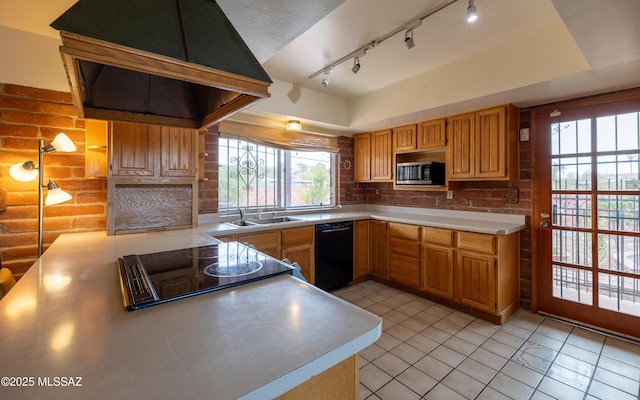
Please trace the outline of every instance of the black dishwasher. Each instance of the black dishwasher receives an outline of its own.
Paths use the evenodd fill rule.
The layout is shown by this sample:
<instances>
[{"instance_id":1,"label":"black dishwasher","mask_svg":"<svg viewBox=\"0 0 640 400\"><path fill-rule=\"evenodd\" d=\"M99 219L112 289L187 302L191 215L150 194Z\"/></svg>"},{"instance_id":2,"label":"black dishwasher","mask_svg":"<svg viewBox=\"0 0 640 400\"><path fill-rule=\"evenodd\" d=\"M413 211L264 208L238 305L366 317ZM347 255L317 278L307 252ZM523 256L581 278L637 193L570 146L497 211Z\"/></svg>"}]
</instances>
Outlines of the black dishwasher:
<instances>
[{"instance_id":1,"label":"black dishwasher","mask_svg":"<svg viewBox=\"0 0 640 400\"><path fill-rule=\"evenodd\" d=\"M320 288L327 291L346 286L349 282L353 280L353 221L329 223L315 225L315 285Z\"/></svg>"}]
</instances>

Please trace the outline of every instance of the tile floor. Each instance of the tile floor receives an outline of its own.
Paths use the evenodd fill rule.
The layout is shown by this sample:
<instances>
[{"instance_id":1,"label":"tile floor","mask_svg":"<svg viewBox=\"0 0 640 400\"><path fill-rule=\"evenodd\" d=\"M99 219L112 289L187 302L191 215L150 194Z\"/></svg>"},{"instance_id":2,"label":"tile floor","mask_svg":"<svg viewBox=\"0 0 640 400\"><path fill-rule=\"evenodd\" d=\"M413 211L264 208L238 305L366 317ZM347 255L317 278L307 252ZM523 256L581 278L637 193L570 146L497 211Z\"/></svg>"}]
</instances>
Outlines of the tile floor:
<instances>
[{"instance_id":1,"label":"tile floor","mask_svg":"<svg viewBox=\"0 0 640 400\"><path fill-rule=\"evenodd\" d=\"M496 325L422 298L373 281L368 281L337 290L333 294L383 317L383 333L378 341L360 353L360 398L369 400L442 399L596 399L611 400L638 399L640 387L640 345L540 316L521 309L503 325Z\"/></svg>"}]
</instances>

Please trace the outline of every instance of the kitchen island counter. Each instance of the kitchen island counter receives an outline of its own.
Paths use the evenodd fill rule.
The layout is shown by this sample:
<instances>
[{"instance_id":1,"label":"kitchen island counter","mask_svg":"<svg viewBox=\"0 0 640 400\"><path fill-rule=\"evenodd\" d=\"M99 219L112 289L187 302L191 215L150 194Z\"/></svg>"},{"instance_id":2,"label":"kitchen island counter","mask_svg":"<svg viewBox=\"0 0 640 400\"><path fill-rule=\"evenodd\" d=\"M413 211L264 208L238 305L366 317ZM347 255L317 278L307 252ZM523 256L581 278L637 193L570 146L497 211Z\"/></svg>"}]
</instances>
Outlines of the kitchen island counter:
<instances>
[{"instance_id":1,"label":"kitchen island counter","mask_svg":"<svg viewBox=\"0 0 640 400\"><path fill-rule=\"evenodd\" d=\"M0 336L4 342L0 349L0 376L10 378L0 389L3 399L105 399L154 398L269 399L284 393L350 357L376 341L382 332L380 318L295 278L286 275L130 312L124 311L116 260L120 256L208 245L218 241L196 229L109 237L103 232L61 235L0 303Z\"/></svg>"}]
</instances>

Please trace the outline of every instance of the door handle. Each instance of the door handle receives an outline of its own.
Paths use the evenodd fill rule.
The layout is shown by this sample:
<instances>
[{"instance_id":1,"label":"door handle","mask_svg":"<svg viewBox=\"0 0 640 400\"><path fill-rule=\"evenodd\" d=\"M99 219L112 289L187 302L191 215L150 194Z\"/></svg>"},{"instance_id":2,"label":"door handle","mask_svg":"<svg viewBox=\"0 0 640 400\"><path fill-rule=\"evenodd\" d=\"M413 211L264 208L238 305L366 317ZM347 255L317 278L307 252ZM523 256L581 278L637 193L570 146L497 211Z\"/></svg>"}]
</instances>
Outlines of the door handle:
<instances>
[{"instance_id":1,"label":"door handle","mask_svg":"<svg viewBox=\"0 0 640 400\"><path fill-rule=\"evenodd\" d=\"M544 221L540 222L540 227L544 228L548 228L550 225L551 224L547 221Z\"/></svg>"}]
</instances>

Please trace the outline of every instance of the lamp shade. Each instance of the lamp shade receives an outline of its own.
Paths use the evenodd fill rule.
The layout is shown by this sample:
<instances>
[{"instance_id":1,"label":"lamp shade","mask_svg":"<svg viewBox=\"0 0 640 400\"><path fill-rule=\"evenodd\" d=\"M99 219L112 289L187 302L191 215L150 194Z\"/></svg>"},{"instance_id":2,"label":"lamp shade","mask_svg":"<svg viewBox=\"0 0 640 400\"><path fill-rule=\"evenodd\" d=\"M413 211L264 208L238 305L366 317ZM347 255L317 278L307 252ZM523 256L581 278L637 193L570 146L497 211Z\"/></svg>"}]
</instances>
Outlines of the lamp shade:
<instances>
[{"instance_id":1,"label":"lamp shade","mask_svg":"<svg viewBox=\"0 0 640 400\"><path fill-rule=\"evenodd\" d=\"M61 132L56 135L56 136L49 146L51 146L58 152L72 152L76 151L76 147L72 140L65 134Z\"/></svg>"},{"instance_id":2,"label":"lamp shade","mask_svg":"<svg viewBox=\"0 0 640 400\"><path fill-rule=\"evenodd\" d=\"M10 167L9 172L10 176L14 179L23 182L28 182L33 180L37 178L39 172L32 161L27 161L23 163L17 163Z\"/></svg>"},{"instance_id":3,"label":"lamp shade","mask_svg":"<svg viewBox=\"0 0 640 400\"><path fill-rule=\"evenodd\" d=\"M65 202L72 199L72 196L63 190L58 187L55 183L50 180L47 186L48 192L45 201L45 205L53 205Z\"/></svg>"}]
</instances>

